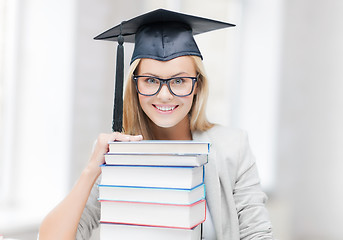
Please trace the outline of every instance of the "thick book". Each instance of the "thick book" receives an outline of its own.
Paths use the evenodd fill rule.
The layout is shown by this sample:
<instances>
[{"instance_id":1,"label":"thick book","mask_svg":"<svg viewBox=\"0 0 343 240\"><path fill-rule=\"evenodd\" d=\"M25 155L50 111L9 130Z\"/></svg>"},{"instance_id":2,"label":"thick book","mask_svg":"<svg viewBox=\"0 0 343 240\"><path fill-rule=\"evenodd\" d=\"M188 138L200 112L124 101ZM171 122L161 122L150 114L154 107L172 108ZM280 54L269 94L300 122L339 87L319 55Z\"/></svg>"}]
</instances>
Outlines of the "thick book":
<instances>
[{"instance_id":1,"label":"thick book","mask_svg":"<svg viewBox=\"0 0 343 240\"><path fill-rule=\"evenodd\" d=\"M202 184L190 189L178 189L164 188L142 187L129 187L106 185L99 185L99 200L127 201L138 202L162 203L173 204L191 204L203 199L205 199L205 186L206 185Z\"/></svg>"},{"instance_id":2,"label":"thick book","mask_svg":"<svg viewBox=\"0 0 343 240\"><path fill-rule=\"evenodd\" d=\"M103 185L129 186L142 187L178 188L185 189L193 188L203 183L204 177L204 166L196 167L186 167L164 166L133 166L101 165L102 174L100 184Z\"/></svg>"},{"instance_id":3,"label":"thick book","mask_svg":"<svg viewBox=\"0 0 343 240\"><path fill-rule=\"evenodd\" d=\"M105 161L107 165L134 165L157 166L200 166L206 164L208 160L208 154L173 154L143 153L139 154L135 153L127 154L123 154L109 153L105 155Z\"/></svg>"},{"instance_id":4,"label":"thick book","mask_svg":"<svg viewBox=\"0 0 343 240\"><path fill-rule=\"evenodd\" d=\"M112 201L100 200L101 208L101 214L100 223L108 223L127 224L147 226L158 227L164 227L186 229L191 229L205 221L206 217L206 200L201 200L195 203L189 205L167 204L146 203L136 202Z\"/></svg>"},{"instance_id":5,"label":"thick book","mask_svg":"<svg viewBox=\"0 0 343 240\"><path fill-rule=\"evenodd\" d=\"M150 153L169 154L208 154L209 152L210 144L207 142L203 142L188 140L179 141L171 140L167 141L157 140L141 140L143 141L127 142L109 142L109 153L132 154Z\"/></svg>"},{"instance_id":6,"label":"thick book","mask_svg":"<svg viewBox=\"0 0 343 240\"><path fill-rule=\"evenodd\" d=\"M102 223L100 226L100 238L103 240L110 240L114 239L127 240L133 240L137 239L142 240L199 240L201 236L201 224L191 229L164 228L160 227L139 226L135 225L118 224L114 224Z\"/></svg>"}]
</instances>

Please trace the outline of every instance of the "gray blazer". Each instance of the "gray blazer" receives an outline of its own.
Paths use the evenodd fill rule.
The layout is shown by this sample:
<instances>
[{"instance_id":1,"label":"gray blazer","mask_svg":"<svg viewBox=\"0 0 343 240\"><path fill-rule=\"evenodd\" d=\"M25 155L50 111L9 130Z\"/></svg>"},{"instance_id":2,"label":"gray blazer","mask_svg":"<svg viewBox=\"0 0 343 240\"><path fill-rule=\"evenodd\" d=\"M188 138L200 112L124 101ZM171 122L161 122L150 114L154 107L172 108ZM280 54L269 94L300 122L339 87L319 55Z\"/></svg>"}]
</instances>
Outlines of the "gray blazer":
<instances>
[{"instance_id":1,"label":"gray blazer","mask_svg":"<svg viewBox=\"0 0 343 240\"><path fill-rule=\"evenodd\" d=\"M216 126L205 132L193 132L193 139L200 141L210 141L211 147L208 163L205 167L205 174L206 196L208 206L212 219L216 234L218 240L224 240L273 239L271 225L267 211L265 207L266 196L262 191L260 185L260 181L254 157L250 149L247 135L244 131L236 129L226 128L220 126Z\"/></svg>"},{"instance_id":2,"label":"gray blazer","mask_svg":"<svg viewBox=\"0 0 343 240\"><path fill-rule=\"evenodd\" d=\"M254 158L250 149L246 133L241 130L216 126L209 130L204 132L193 132L193 140L200 141L207 141L211 143L211 148L209 156L208 163L205 168L206 197L209 211L210 211L217 238L219 240L224 240L273 239L271 225L265 205L267 197L261 190L259 177ZM99 226L100 212L100 203L97 201L98 195L97 181L92 190L79 224L76 239L89 239L93 230Z\"/></svg>"}]
</instances>

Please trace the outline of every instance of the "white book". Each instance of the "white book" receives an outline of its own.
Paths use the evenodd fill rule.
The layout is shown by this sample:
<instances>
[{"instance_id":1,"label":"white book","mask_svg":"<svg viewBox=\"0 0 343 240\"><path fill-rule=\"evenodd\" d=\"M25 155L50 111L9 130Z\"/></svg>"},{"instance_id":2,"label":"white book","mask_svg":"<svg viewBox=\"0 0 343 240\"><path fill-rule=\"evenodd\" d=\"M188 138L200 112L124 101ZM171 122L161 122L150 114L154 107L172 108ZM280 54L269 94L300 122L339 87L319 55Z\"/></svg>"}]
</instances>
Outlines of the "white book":
<instances>
[{"instance_id":1,"label":"white book","mask_svg":"<svg viewBox=\"0 0 343 240\"><path fill-rule=\"evenodd\" d=\"M138 202L164 203L171 204L191 204L205 198L205 185L201 184L191 189L179 189L163 188L141 187L127 187L107 185L99 185L99 200L127 201Z\"/></svg>"},{"instance_id":2,"label":"white book","mask_svg":"<svg viewBox=\"0 0 343 240\"><path fill-rule=\"evenodd\" d=\"M143 141L127 142L109 142L109 152L112 153L129 154L136 153L134 154L148 153L171 154L208 154L210 145L208 142L201 142L189 140L178 141L174 141L168 140L170 141L154 140L141 140Z\"/></svg>"},{"instance_id":3,"label":"white book","mask_svg":"<svg viewBox=\"0 0 343 240\"><path fill-rule=\"evenodd\" d=\"M204 166L196 167L180 167L158 166L127 166L105 165L101 165L102 174L100 184L103 185L129 186L144 187L176 188L189 189L199 185L203 183L204 173Z\"/></svg>"},{"instance_id":4,"label":"white book","mask_svg":"<svg viewBox=\"0 0 343 240\"><path fill-rule=\"evenodd\" d=\"M137 240L135 239L144 240L200 240L201 234L201 224L191 229L164 228L158 227L153 227L132 225L120 224L111 224L101 223L100 226L100 239L105 240L119 239L122 240Z\"/></svg>"},{"instance_id":5,"label":"white book","mask_svg":"<svg viewBox=\"0 0 343 240\"><path fill-rule=\"evenodd\" d=\"M162 154L154 153L156 154L150 153L151 154L143 153L139 154L135 153L125 154L107 153L109 154L105 154L105 161L107 165L132 165L161 166L200 166L206 164L208 160L208 154Z\"/></svg>"},{"instance_id":6,"label":"white book","mask_svg":"<svg viewBox=\"0 0 343 240\"><path fill-rule=\"evenodd\" d=\"M185 229L191 229L196 226L205 221L206 215L206 200L201 200L195 203L188 205L167 204L147 203L126 202L120 201L112 201L100 200L101 208L101 215L100 222L105 223L130 224L136 225L160 227L180 228Z\"/></svg>"}]
</instances>

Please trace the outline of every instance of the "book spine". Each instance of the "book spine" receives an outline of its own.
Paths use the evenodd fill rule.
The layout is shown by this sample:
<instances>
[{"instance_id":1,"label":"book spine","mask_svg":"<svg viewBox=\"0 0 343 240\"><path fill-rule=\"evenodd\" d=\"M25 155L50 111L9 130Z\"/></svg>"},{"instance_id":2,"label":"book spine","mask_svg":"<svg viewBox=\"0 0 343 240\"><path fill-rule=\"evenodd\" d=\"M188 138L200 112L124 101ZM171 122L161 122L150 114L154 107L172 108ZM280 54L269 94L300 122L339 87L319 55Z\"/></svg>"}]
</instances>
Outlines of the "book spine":
<instances>
[{"instance_id":1,"label":"book spine","mask_svg":"<svg viewBox=\"0 0 343 240\"><path fill-rule=\"evenodd\" d=\"M202 199L195 203L187 205L183 204L177 205L179 204L149 203L118 201L113 201L101 200L101 217L100 222L104 223L127 224L160 227L165 227L186 229L190 229L198 225L206 220L206 200ZM109 215L108 211L114 213ZM147 218L143 217L141 216L147 216ZM180 221L177 221L178 217ZM193 217L189 218L191 216L195 216Z\"/></svg>"},{"instance_id":2,"label":"book spine","mask_svg":"<svg viewBox=\"0 0 343 240\"><path fill-rule=\"evenodd\" d=\"M128 201L124 201L106 200L99 200L99 202L106 202L123 203L127 203L131 204L132 203L139 204L156 205L174 206L183 207L191 207L206 201L205 199L202 199L198 201L190 204L180 204L164 203L160 203L146 202Z\"/></svg>"},{"instance_id":3,"label":"book spine","mask_svg":"<svg viewBox=\"0 0 343 240\"><path fill-rule=\"evenodd\" d=\"M130 225L134 226L151 227L167 228L176 229L180 229L189 230L193 229L199 225L200 224L204 223L206 219L206 216L203 220L193 226L189 227L180 227L174 226L158 225L140 224L126 223L116 222L104 221L100 221L101 224L115 224Z\"/></svg>"},{"instance_id":4,"label":"book spine","mask_svg":"<svg viewBox=\"0 0 343 240\"><path fill-rule=\"evenodd\" d=\"M199 187L203 185L204 185L204 183L200 183L200 184L195 186L191 188L177 188L159 187L141 186L130 186L118 185L102 184L98 184L98 187L105 187L122 188L131 188L148 189L154 189L167 190L184 191L190 191Z\"/></svg>"}]
</instances>

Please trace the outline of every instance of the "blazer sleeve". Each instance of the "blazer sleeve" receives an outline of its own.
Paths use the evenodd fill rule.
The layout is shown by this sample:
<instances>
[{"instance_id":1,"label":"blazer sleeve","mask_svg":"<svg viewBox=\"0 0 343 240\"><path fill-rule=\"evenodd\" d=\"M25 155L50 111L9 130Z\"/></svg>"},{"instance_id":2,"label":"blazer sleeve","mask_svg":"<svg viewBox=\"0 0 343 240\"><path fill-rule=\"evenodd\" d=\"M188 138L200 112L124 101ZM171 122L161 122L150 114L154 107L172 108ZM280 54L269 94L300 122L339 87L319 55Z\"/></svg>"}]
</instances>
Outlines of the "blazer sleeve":
<instances>
[{"instance_id":1,"label":"blazer sleeve","mask_svg":"<svg viewBox=\"0 0 343 240\"><path fill-rule=\"evenodd\" d=\"M246 133L242 131L240 142L240 148L235 186L234 185L233 195L236 206L239 221L240 239L244 240L259 239L273 239L272 232L272 227L265 204L267 197L261 188L260 181L256 164L255 159L251 151Z\"/></svg>"},{"instance_id":2,"label":"blazer sleeve","mask_svg":"<svg viewBox=\"0 0 343 240\"><path fill-rule=\"evenodd\" d=\"M99 192L98 185L100 180L100 176L93 186L89 197L84 210L81 217L77 230L76 239L79 240L87 240L91 237L92 233L92 231L98 227L99 227L100 213L100 204L98 201Z\"/></svg>"}]
</instances>

